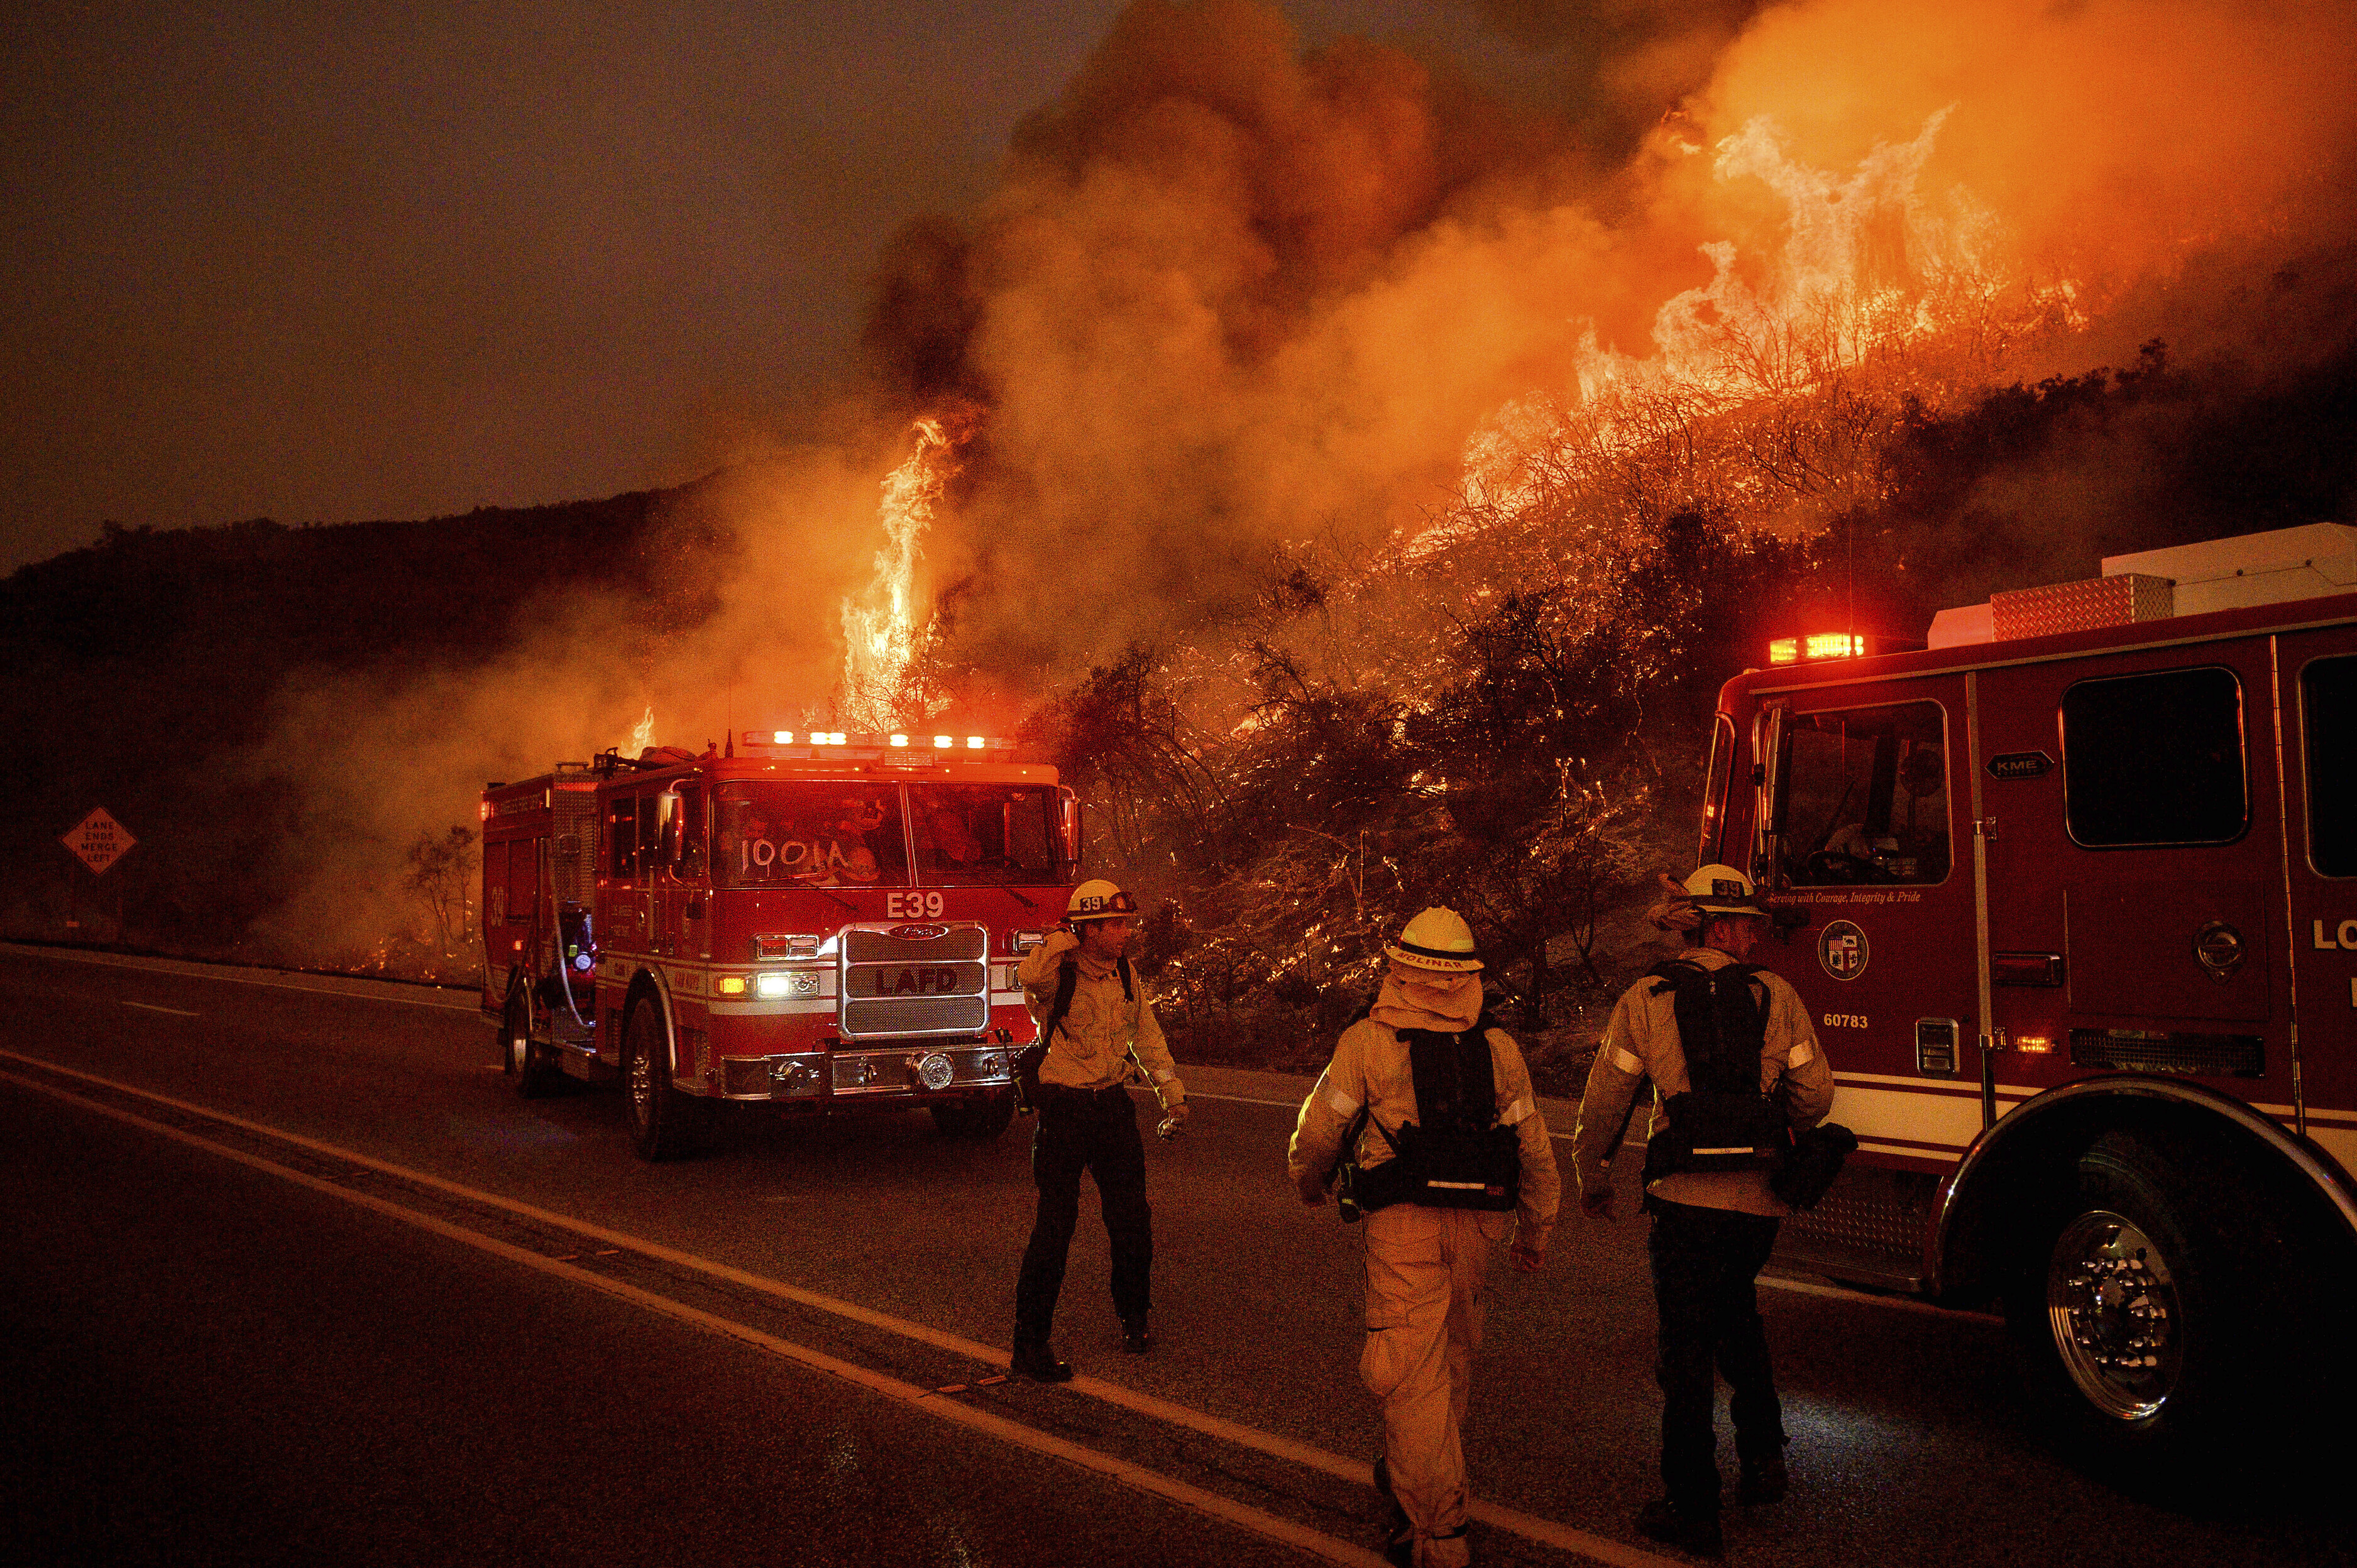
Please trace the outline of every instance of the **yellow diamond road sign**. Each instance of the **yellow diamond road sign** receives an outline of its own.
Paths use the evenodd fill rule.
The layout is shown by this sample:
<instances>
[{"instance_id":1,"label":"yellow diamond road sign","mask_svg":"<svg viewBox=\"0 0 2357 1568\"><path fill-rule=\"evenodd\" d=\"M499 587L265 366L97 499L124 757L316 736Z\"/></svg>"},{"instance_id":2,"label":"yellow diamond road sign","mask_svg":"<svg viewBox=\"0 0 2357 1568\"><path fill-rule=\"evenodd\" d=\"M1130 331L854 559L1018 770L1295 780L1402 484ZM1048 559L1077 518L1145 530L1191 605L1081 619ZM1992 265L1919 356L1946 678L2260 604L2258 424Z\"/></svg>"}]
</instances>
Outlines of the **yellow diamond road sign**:
<instances>
[{"instance_id":1,"label":"yellow diamond road sign","mask_svg":"<svg viewBox=\"0 0 2357 1568\"><path fill-rule=\"evenodd\" d=\"M135 843L135 840L102 808L94 810L60 840L96 874L103 874L118 858Z\"/></svg>"}]
</instances>

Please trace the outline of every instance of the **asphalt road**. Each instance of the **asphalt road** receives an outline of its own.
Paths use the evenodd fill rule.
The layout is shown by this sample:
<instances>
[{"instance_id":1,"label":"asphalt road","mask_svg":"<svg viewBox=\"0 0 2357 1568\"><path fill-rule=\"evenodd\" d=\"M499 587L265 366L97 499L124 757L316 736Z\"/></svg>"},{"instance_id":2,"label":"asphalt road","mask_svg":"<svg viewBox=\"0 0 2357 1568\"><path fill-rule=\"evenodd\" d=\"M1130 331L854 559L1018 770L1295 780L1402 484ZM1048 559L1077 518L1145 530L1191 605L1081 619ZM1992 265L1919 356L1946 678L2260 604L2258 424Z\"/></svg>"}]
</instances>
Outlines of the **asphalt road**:
<instances>
[{"instance_id":1,"label":"asphalt road","mask_svg":"<svg viewBox=\"0 0 2357 1568\"><path fill-rule=\"evenodd\" d=\"M823 1122L735 1119L703 1157L651 1167L631 1155L614 1091L517 1099L468 995L414 987L0 950L0 1503L12 1560L37 1563L1202 1564L1373 1563L1375 1412L1358 1382L1358 1236L1290 1197L1281 1160L1301 1080L1203 1069L1188 1075L1200 1110L1184 1139L1148 1149L1157 1225L1157 1351L1125 1357L1106 1293L1103 1237L1085 1202L1058 1332L1083 1380L1062 1390L998 1382L1031 1198L1022 1124L987 1145L941 1140L919 1114ZM2013 1353L1997 1324L1791 1281L1762 1292L1793 1437L1794 1494L1777 1508L1729 1511L1729 1560L1765 1565L2354 1563L2338 1432L2315 1478L2257 1462L2167 1487L2089 1472L2019 1391ZM1571 1219L1538 1277L1497 1271L1468 1436L1483 1563L1658 1562L1628 1522L1657 1488L1642 1222Z\"/></svg>"}]
</instances>

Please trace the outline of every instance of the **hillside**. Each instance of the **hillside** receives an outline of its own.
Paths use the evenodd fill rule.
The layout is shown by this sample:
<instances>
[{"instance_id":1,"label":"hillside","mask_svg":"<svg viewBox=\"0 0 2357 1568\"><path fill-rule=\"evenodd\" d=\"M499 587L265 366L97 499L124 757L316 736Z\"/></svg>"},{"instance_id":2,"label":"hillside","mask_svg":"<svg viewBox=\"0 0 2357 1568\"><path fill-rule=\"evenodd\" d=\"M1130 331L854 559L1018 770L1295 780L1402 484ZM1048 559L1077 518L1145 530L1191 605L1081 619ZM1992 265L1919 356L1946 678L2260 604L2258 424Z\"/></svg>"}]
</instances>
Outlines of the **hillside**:
<instances>
[{"instance_id":1,"label":"hillside","mask_svg":"<svg viewBox=\"0 0 2357 1568\"><path fill-rule=\"evenodd\" d=\"M234 947L255 917L281 901L286 872L271 850L304 803L248 764L269 734L273 699L292 675L396 665L477 664L510 640L520 612L537 596L586 587L643 600L660 590L648 559L656 540L676 525L681 491L642 491L598 500L400 522L287 527L267 520L173 531L108 529L99 543L19 570L0 585L0 654L14 676L0 697L0 724L19 739L0 766L0 862L12 869L0 897L0 928L16 934L97 938L198 951ZM96 881L57 839L95 806L104 806L138 839L136 849Z\"/></svg>"}]
</instances>

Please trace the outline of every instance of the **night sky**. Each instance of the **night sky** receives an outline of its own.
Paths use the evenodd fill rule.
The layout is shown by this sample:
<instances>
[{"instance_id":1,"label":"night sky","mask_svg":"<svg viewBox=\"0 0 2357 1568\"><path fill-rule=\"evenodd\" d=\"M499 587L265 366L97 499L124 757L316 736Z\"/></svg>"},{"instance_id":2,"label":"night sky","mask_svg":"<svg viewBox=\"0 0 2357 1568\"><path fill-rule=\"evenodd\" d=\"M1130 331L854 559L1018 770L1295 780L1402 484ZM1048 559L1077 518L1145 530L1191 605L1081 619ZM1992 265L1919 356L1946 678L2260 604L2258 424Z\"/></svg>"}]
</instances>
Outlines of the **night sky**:
<instances>
[{"instance_id":1,"label":"night sky","mask_svg":"<svg viewBox=\"0 0 2357 1568\"><path fill-rule=\"evenodd\" d=\"M971 206L1020 116L1052 99L1119 9L1114 0L757 4L265 6L235 1L203 6L31 4L9 8L0 96L0 205L12 285L0 306L0 572L91 542L104 521L169 528L268 517L286 523L398 519L580 499L685 479L807 428L852 362L867 275L885 239L909 217ZM1295 0L1285 7L1312 41L1341 30L1419 40L1496 79L1533 58L1480 30L1473 7L1436 0L1363 5Z\"/></svg>"}]
</instances>

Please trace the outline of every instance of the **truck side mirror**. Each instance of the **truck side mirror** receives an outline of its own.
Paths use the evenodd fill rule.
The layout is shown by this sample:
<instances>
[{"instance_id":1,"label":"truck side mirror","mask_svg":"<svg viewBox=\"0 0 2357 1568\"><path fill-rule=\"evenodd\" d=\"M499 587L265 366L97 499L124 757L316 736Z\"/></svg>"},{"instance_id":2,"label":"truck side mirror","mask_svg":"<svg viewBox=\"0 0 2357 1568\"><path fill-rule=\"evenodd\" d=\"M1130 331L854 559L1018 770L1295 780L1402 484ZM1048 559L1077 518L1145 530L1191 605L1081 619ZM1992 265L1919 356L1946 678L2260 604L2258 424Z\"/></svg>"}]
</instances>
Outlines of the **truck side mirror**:
<instances>
[{"instance_id":1,"label":"truck side mirror","mask_svg":"<svg viewBox=\"0 0 2357 1568\"><path fill-rule=\"evenodd\" d=\"M1083 830L1082 806L1076 795L1067 791L1060 797L1060 833L1061 839L1059 875L1060 880L1071 881L1076 874L1081 858Z\"/></svg>"}]
</instances>

